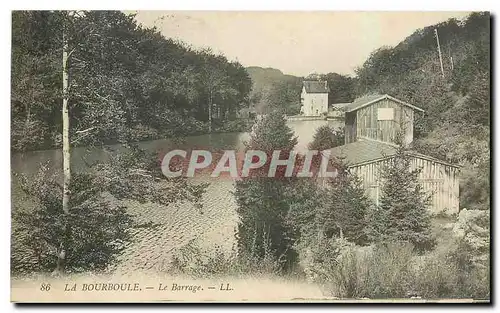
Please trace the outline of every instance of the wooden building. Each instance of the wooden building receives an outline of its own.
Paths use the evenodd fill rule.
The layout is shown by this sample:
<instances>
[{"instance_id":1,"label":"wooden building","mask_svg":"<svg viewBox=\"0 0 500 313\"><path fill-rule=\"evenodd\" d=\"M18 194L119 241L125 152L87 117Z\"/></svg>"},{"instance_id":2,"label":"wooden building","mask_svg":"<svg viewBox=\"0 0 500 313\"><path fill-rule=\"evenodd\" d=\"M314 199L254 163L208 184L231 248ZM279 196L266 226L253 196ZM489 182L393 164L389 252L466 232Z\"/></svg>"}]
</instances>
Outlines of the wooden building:
<instances>
[{"instance_id":1,"label":"wooden building","mask_svg":"<svg viewBox=\"0 0 500 313\"><path fill-rule=\"evenodd\" d=\"M380 178L380 171L385 163L389 162L396 153L397 147L395 143L396 134L401 131L404 135L404 143L410 147L408 153L411 159L411 167L414 169L421 168L419 181L425 191L433 195L430 208L433 213L443 212L454 213L459 212L459 166L428 156L416 152L411 150L411 143L413 139L413 133L414 117L416 112L424 112L420 108L404 102L388 95L374 95L360 98L344 107L345 117L345 145L329 149L330 156L343 159L348 165L351 171L356 173L374 204L378 204L381 193L382 182Z\"/></svg>"},{"instance_id":2,"label":"wooden building","mask_svg":"<svg viewBox=\"0 0 500 313\"><path fill-rule=\"evenodd\" d=\"M396 153L397 146L377 141L361 139L355 142L345 145L330 149L330 155L341 159L348 164L351 172L356 174L361 179L363 186L366 190L368 195L374 204L378 205L381 193L381 188L383 183L380 178L380 171L383 167ZM419 181L424 191L432 195L430 210L434 213L442 212L453 213L458 212L459 208L459 166L431 157L410 150L408 153L411 159L411 169L415 169L422 168L419 177Z\"/></svg>"},{"instance_id":3,"label":"wooden building","mask_svg":"<svg viewBox=\"0 0 500 313\"><path fill-rule=\"evenodd\" d=\"M404 132L404 140L406 144L410 144L413 140L414 115L416 110L418 112L424 112L420 108L404 102L388 95L369 95L357 99L353 102L343 107L345 114L345 144L354 142L359 138L370 139L385 142L394 143L395 135L400 132Z\"/></svg>"}]
</instances>

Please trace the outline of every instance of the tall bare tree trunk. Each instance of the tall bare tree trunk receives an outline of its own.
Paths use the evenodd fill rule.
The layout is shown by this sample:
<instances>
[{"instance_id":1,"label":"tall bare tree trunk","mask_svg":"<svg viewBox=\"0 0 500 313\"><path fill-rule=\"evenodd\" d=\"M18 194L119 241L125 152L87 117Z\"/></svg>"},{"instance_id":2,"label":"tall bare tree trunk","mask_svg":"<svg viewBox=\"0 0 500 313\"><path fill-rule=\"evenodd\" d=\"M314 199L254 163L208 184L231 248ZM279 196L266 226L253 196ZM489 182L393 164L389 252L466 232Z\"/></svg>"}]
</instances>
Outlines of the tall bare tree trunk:
<instances>
[{"instance_id":1,"label":"tall bare tree trunk","mask_svg":"<svg viewBox=\"0 0 500 313\"><path fill-rule=\"evenodd\" d=\"M212 131L212 109L213 103L212 89L210 89L209 106L208 115L209 113L209 132L211 135Z\"/></svg>"},{"instance_id":2,"label":"tall bare tree trunk","mask_svg":"<svg viewBox=\"0 0 500 313\"><path fill-rule=\"evenodd\" d=\"M62 69L63 91L62 116L63 124L62 134L63 142L63 217L65 220L69 212L70 190L71 175L70 164L70 150L69 127L70 129L69 120L69 98L68 89L69 85L68 64L68 43L65 34L63 34L63 46ZM61 273L64 271L64 265L66 257L66 248L64 244L67 230L66 228L66 224L64 224L63 238L61 238L61 243L59 248L56 272Z\"/></svg>"},{"instance_id":3,"label":"tall bare tree trunk","mask_svg":"<svg viewBox=\"0 0 500 313\"><path fill-rule=\"evenodd\" d=\"M440 65L441 69L442 77L445 78L443 63L441 50L440 45L438 33L437 29L434 29L437 43L438 54L439 56Z\"/></svg>"}]
</instances>

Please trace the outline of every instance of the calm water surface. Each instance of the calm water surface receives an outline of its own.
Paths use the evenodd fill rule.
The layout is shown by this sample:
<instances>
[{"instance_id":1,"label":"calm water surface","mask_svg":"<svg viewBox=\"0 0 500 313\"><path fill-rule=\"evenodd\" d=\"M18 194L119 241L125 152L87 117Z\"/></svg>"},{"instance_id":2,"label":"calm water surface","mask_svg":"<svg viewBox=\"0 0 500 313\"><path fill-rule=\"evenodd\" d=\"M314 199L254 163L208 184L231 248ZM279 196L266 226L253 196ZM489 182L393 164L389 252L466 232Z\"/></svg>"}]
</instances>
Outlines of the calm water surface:
<instances>
[{"instance_id":1,"label":"calm water surface","mask_svg":"<svg viewBox=\"0 0 500 313\"><path fill-rule=\"evenodd\" d=\"M185 137L175 141L171 139L163 139L150 141L140 142L139 146L143 149L160 153L169 151L173 148L194 148L207 149L211 147L219 149L234 149L238 150L244 148L244 142L249 139L249 133L222 133L216 134ZM62 168L62 151L59 149L55 150L32 151L28 152L12 154L11 159L11 167L13 171L29 174L37 173L41 163L48 163L50 167L54 172L59 173ZM315 132L317 128L323 125L328 124L335 127L341 126L340 122L334 121L316 120L318 121L289 121L288 125L295 133L298 138L298 143L295 150L301 152L307 150L307 146L312 140ZM86 164L101 160L107 160L107 153L101 148L94 148L78 147L72 149L72 168L77 171L85 170ZM125 149L119 145L115 145L111 148Z\"/></svg>"}]
</instances>

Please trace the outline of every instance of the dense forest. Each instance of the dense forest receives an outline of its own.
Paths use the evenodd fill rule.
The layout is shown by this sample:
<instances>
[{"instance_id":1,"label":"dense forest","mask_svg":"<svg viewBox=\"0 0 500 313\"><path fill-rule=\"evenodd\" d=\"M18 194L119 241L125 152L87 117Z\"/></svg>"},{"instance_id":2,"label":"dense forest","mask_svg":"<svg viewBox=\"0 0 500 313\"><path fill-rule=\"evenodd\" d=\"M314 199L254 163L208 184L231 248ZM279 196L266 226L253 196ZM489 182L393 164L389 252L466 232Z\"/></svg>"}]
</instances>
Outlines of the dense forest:
<instances>
[{"instance_id":1,"label":"dense forest","mask_svg":"<svg viewBox=\"0 0 500 313\"><path fill-rule=\"evenodd\" d=\"M202 133L208 132L208 110L212 108L214 131L224 131L227 123L248 100L252 82L243 66L209 50L196 50L186 45L164 37L157 29L139 26L133 16L116 11L91 11L78 13L39 11L17 11L12 13L12 68L11 127L12 149L17 151L43 149L61 146L61 122L60 105L62 97L61 87L63 27L69 44L69 74L71 83L69 90L72 132L72 145L103 144L113 142L124 142Z\"/></svg>"}]
</instances>

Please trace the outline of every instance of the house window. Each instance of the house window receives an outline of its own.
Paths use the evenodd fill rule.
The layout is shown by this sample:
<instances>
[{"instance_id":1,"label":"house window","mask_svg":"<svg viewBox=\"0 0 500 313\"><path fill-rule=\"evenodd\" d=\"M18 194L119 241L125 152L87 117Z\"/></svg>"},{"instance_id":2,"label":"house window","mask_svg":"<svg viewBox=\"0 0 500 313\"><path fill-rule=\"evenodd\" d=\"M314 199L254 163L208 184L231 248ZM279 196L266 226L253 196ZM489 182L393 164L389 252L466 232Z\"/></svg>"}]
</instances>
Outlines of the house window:
<instances>
[{"instance_id":1,"label":"house window","mask_svg":"<svg viewBox=\"0 0 500 313\"><path fill-rule=\"evenodd\" d=\"M379 121L382 120L394 120L394 109L392 108L378 108L377 113L377 117Z\"/></svg>"}]
</instances>

